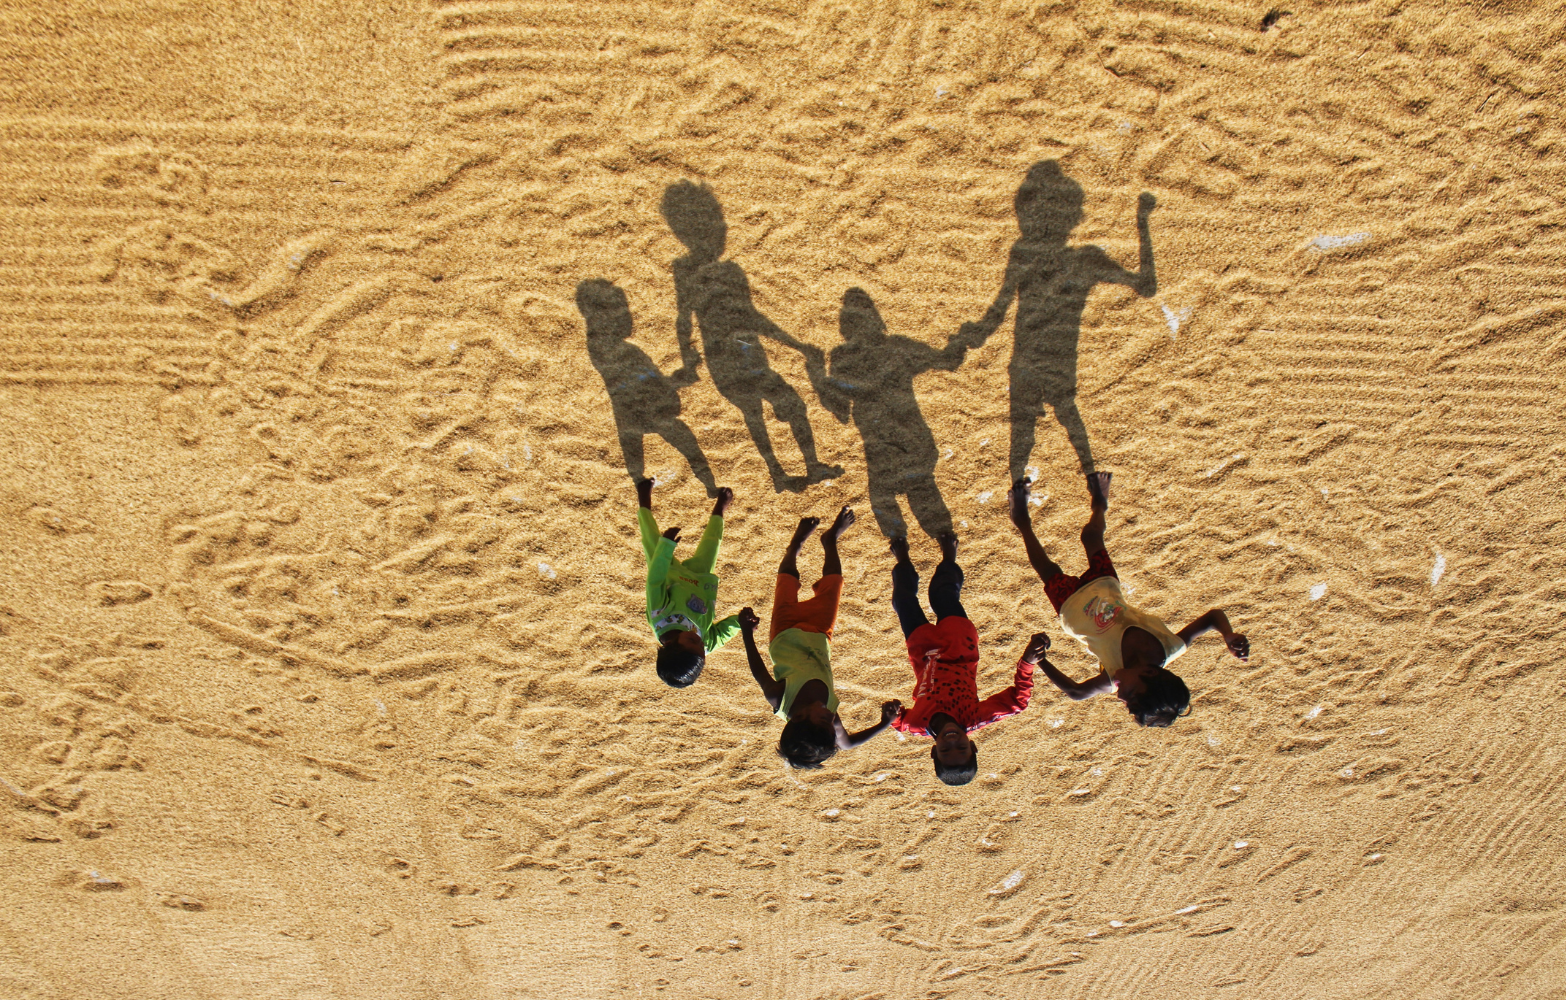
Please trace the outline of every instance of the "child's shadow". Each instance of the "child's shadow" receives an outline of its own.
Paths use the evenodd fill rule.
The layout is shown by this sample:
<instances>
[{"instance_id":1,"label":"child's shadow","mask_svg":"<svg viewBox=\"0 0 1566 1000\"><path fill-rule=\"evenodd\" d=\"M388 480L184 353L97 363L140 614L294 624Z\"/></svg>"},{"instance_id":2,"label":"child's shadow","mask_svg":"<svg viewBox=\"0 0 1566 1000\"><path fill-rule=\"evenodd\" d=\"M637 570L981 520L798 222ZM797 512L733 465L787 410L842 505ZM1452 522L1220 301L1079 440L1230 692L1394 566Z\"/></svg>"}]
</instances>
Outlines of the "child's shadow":
<instances>
[{"instance_id":1,"label":"child's shadow","mask_svg":"<svg viewBox=\"0 0 1566 1000\"><path fill-rule=\"evenodd\" d=\"M966 348L960 339L954 336L943 351L903 336L889 336L873 300L862 289L850 288L843 296L839 327L845 343L831 350L829 375L816 383L821 402L843 423L851 417L863 441L867 463L869 499L881 530L888 537L906 536L907 530L897 496L906 496L911 511L923 530L933 536L952 530L952 520L934 476L939 451L913 390L914 377L931 370L953 371L962 363Z\"/></svg>"},{"instance_id":2,"label":"child's shadow","mask_svg":"<svg viewBox=\"0 0 1566 1000\"><path fill-rule=\"evenodd\" d=\"M815 372L824 364L823 351L791 336L754 308L745 272L737 263L723 259L727 228L718 202L709 189L683 181L667 187L660 208L668 226L690 252L672 263L677 301L677 332L685 367L693 371L703 359L694 347L692 318L699 327L706 366L719 393L738 408L778 491L802 491L808 484L842 475L842 468L819 462L805 401L770 365L760 339L765 336L804 354L807 370ZM769 403L776 417L788 424L807 465L804 477L789 477L775 454L764 417L762 401Z\"/></svg>"},{"instance_id":3,"label":"child's shadow","mask_svg":"<svg viewBox=\"0 0 1566 1000\"><path fill-rule=\"evenodd\" d=\"M1049 406L1068 435L1085 473L1095 471L1088 434L1076 402L1078 353L1083 308L1095 284L1106 282L1128 286L1143 298L1155 295L1157 287L1148 218L1156 202L1150 193L1141 194L1136 221L1139 235L1139 271L1126 270L1095 245L1069 246L1067 240L1083 214L1084 193L1080 185L1062 173L1056 160L1034 163L1016 194L1015 206L1021 237L1013 245L1000 292L980 322L965 324L959 335L970 349L979 347L999 328L1014 297L1017 301L1013 354L1008 370L1010 385L1010 480L1022 478L1033 448L1037 420Z\"/></svg>"},{"instance_id":4,"label":"child's shadow","mask_svg":"<svg viewBox=\"0 0 1566 1000\"><path fill-rule=\"evenodd\" d=\"M682 408L678 390L697 381L695 372L688 367L666 377L643 350L627 341L633 331L633 321L624 292L608 280L592 279L581 282L576 288L576 302L586 324L586 338L590 358L603 379L610 397L626 467L633 481L645 479L643 437L649 433L657 433L682 454L711 497L717 493L714 477L695 435L679 417Z\"/></svg>"}]
</instances>

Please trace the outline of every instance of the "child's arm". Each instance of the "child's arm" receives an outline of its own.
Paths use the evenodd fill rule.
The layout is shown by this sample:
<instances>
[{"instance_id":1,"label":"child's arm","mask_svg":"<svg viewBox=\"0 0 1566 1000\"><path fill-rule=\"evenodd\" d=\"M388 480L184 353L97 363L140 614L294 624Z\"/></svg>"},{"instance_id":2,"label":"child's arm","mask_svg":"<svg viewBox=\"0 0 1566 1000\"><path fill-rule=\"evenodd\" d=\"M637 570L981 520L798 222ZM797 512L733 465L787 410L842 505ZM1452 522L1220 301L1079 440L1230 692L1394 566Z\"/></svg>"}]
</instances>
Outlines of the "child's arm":
<instances>
[{"instance_id":1,"label":"child's arm","mask_svg":"<svg viewBox=\"0 0 1566 1000\"><path fill-rule=\"evenodd\" d=\"M844 750L852 749L864 743L889 727L901 707L901 703L896 699L883 703L881 720L878 724L857 733L848 733L839 716L834 716L834 726L837 748Z\"/></svg>"},{"instance_id":2,"label":"child's arm","mask_svg":"<svg viewBox=\"0 0 1566 1000\"><path fill-rule=\"evenodd\" d=\"M1050 680L1064 693L1074 701L1084 700L1114 690L1114 685L1110 678L1101 670L1098 675L1083 682L1075 682L1061 674L1047 659L1042 659L1039 665Z\"/></svg>"},{"instance_id":3,"label":"child's arm","mask_svg":"<svg viewBox=\"0 0 1566 1000\"><path fill-rule=\"evenodd\" d=\"M813 386L822 403L839 422L845 424L849 421L852 410L852 385L838 377L837 368L841 349L835 349L831 357L832 369L830 373L826 368L806 368Z\"/></svg>"},{"instance_id":4,"label":"child's arm","mask_svg":"<svg viewBox=\"0 0 1566 1000\"><path fill-rule=\"evenodd\" d=\"M1139 237L1139 268L1137 272L1127 271L1096 246L1088 251L1094 255L1095 281L1121 284L1131 288L1141 297L1147 298L1156 294L1157 284L1149 226L1149 216L1156 204L1156 199L1150 192L1143 192L1139 198L1137 216L1137 225Z\"/></svg>"},{"instance_id":5,"label":"child's arm","mask_svg":"<svg viewBox=\"0 0 1566 1000\"><path fill-rule=\"evenodd\" d=\"M780 707L785 685L771 676L757 646L754 635L759 619L751 607L746 607L741 610L737 616L746 651L748 662L752 675L774 713Z\"/></svg>"},{"instance_id":6,"label":"child's arm","mask_svg":"<svg viewBox=\"0 0 1566 1000\"><path fill-rule=\"evenodd\" d=\"M702 359L693 342L693 310L688 300L687 286L691 276L689 266L678 260L674 263L676 300L676 334L683 365L672 377L678 385L691 384L697 379L696 370Z\"/></svg>"},{"instance_id":7,"label":"child's arm","mask_svg":"<svg viewBox=\"0 0 1566 1000\"><path fill-rule=\"evenodd\" d=\"M714 623L709 632L711 647L710 651L714 652L720 649L741 632L738 615L732 615Z\"/></svg>"},{"instance_id":8,"label":"child's arm","mask_svg":"<svg viewBox=\"0 0 1566 1000\"><path fill-rule=\"evenodd\" d=\"M1035 668L1042 660L1051 643L1047 633L1037 633L1032 636L1028 645L1016 665L1013 685L989 697L979 704L974 721L974 729L1021 712L1027 708L1033 691Z\"/></svg>"},{"instance_id":9,"label":"child's arm","mask_svg":"<svg viewBox=\"0 0 1566 1000\"><path fill-rule=\"evenodd\" d=\"M1223 609L1212 609L1192 622L1177 634L1188 647L1193 639L1208 632L1216 630L1221 634L1229 651L1242 661L1247 660L1250 651L1248 640L1244 635L1234 632Z\"/></svg>"},{"instance_id":10,"label":"child's arm","mask_svg":"<svg viewBox=\"0 0 1566 1000\"><path fill-rule=\"evenodd\" d=\"M1001 287L995 299L981 319L976 322L968 322L961 325L957 334L948 341L947 352L974 350L980 348L1002 323L1016 294L1022 277L1028 266L1015 246L1009 258Z\"/></svg>"}]
</instances>

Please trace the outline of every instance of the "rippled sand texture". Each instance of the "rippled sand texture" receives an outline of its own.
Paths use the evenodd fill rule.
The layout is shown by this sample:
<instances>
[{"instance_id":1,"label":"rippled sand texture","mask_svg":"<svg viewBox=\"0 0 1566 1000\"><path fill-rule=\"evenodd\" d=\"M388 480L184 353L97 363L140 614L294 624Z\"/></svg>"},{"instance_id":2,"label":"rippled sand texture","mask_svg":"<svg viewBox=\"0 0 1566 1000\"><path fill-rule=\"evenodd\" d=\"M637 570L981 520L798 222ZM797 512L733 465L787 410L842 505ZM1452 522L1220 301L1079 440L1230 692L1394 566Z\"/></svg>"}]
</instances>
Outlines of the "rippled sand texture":
<instances>
[{"instance_id":1,"label":"rippled sand texture","mask_svg":"<svg viewBox=\"0 0 1566 1000\"><path fill-rule=\"evenodd\" d=\"M1562 7L1296 2L1264 32L1265 6L1206 2L508 3L237 5L107 1L6 9L0 349L0 750L0 996L21 998L786 997L1544 997L1566 982L1562 653L1566 332ZM685 252L659 214L663 189L684 178L711 186L759 311L804 343L832 349L844 290L864 288L893 333L939 347L995 298L1017 230L1012 198L1031 164L1054 158L1086 191L1074 238L1135 269L1137 195L1152 192L1157 295L1099 285L1082 319L1079 403L1099 466L1116 472L1108 545L1135 599L1176 626L1222 605L1256 650L1244 666L1206 637L1180 663L1195 709L1172 729L1139 731L1115 700L1073 703L1044 687L1027 713L979 734L980 778L960 790L936 782L922 743L886 736L814 773L788 773L737 643L682 693L653 676L631 492L604 383L588 360L576 284L603 277L625 290L639 346L668 373L678 367L672 261ZM778 494L737 410L702 377L683 392L684 418L738 501L719 564L724 605L769 611L773 567L796 517L858 503L836 658L845 719L856 729L911 687L857 432L822 407L798 353L769 344L773 365L803 396L831 482ZM957 370L918 375L917 398L942 455L934 473L965 542L966 602L983 642L982 693L1001 687L1031 631L1050 630L1062 670L1085 677L1088 658L1061 634L1006 519L1010 320ZM1066 433L1048 416L1038 423L1039 535L1077 573L1085 494ZM661 517L695 534L708 500L676 451L648 437ZM788 475L805 472L793 435L773 420L769 434ZM929 575L935 546L915 530L914 557Z\"/></svg>"}]
</instances>

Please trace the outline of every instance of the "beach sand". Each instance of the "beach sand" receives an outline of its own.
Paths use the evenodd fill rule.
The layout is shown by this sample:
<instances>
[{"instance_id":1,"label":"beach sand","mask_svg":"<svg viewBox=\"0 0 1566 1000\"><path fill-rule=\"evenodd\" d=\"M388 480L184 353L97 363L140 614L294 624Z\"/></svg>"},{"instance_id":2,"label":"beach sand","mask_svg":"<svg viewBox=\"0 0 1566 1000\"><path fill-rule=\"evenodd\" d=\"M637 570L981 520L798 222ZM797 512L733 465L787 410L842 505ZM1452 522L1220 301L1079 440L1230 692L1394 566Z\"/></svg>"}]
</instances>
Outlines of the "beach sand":
<instances>
[{"instance_id":1,"label":"beach sand","mask_svg":"<svg viewBox=\"0 0 1566 1000\"><path fill-rule=\"evenodd\" d=\"M1564 8L1381 0L1353 5L1192 2L906 2L206 4L12 4L4 15L4 257L0 261L0 762L0 996L11 998L695 998L1544 997L1566 984L1562 454L1566 452ZM713 654L695 688L667 689L653 673L632 489L604 382L589 360L576 285L603 278L625 291L637 345L668 373L680 366L672 262L686 253L659 212L664 189L684 179L710 187L758 310L806 345L835 348L843 292L863 288L893 333L939 348L996 298L1018 230L1013 199L1031 165L1050 159L1084 188L1084 216L1070 239L1136 269L1138 195L1151 192L1157 293L1098 285L1081 319L1078 401L1098 466L1116 472L1107 543L1133 601L1176 627L1221 606L1253 646L1244 665L1208 635L1174 665L1193 691L1193 713L1169 729L1139 729L1114 698L1073 703L1042 682L1026 713L978 733L979 778L960 789L936 781L923 742L887 734L813 772L787 771L739 643ZM683 394L683 415L735 502L719 562L721 613L770 606L775 562L798 517L856 505L834 661L845 722L859 729L912 688L858 432L822 406L800 353L769 343L772 365L803 398L830 481L779 493L740 416L705 371ZM1030 633L1049 631L1059 668L1082 679L1093 661L1061 631L1007 519L1011 317L956 370L919 374L916 398L941 454L934 473L964 543L965 603L981 637L980 696L1004 686ZM1067 434L1046 414L1033 449L1039 535L1069 572L1081 572L1085 489ZM710 501L678 451L648 436L660 518L693 540ZM766 414L786 474L806 469L792 433ZM928 580L936 546L914 527L914 557Z\"/></svg>"}]
</instances>

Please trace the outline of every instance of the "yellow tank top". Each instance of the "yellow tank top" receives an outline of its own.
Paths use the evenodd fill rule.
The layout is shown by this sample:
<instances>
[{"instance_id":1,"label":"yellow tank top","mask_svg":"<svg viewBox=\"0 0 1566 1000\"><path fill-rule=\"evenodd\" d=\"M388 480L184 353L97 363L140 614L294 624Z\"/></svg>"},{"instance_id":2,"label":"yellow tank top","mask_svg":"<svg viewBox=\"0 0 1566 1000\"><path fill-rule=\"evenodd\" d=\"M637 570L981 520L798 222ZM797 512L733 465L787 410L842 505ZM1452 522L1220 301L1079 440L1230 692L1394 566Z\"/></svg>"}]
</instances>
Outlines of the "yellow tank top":
<instances>
[{"instance_id":1,"label":"yellow tank top","mask_svg":"<svg viewBox=\"0 0 1566 1000\"><path fill-rule=\"evenodd\" d=\"M1122 670L1122 639L1126 629L1133 626L1142 629L1157 638L1165 650L1165 665L1186 651L1186 644L1159 619L1127 604L1118 579L1106 576L1091 580L1068 598L1061 608L1060 619L1063 630L1083 644L1100 662L1104 673L1112 679Z\"/></svg>"},{"instance_id":2,"label":"yellow tank top","mask_svg":"<svg viewBox=\"0 0 1566 1000\"><path fill-rule=\"evenodd\" d=\"M786 685L776 716L785 720L800 689L810 680L822 680L828 691L827 708L835 714L839 704L835 692L830 661L830 641L824 634L792 628L783 631L770 643L769 650L775 679Z\"/></svg>"}]
</instances>

